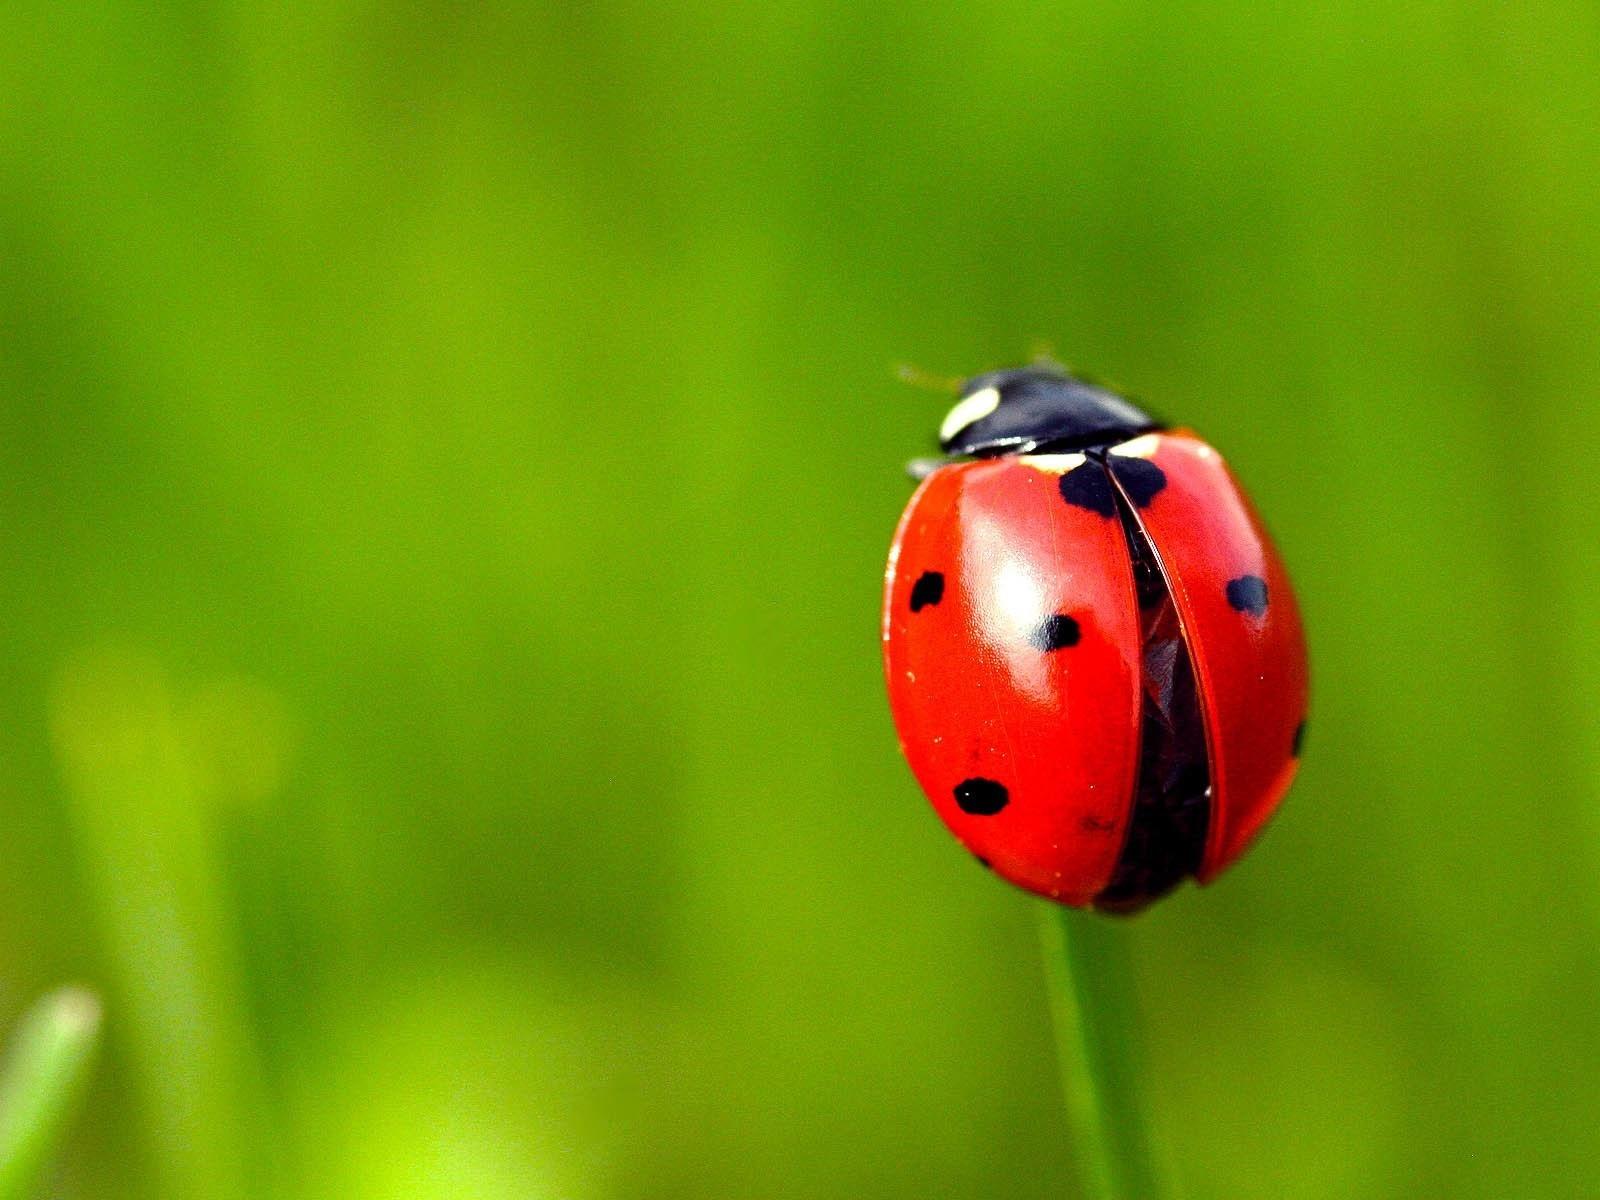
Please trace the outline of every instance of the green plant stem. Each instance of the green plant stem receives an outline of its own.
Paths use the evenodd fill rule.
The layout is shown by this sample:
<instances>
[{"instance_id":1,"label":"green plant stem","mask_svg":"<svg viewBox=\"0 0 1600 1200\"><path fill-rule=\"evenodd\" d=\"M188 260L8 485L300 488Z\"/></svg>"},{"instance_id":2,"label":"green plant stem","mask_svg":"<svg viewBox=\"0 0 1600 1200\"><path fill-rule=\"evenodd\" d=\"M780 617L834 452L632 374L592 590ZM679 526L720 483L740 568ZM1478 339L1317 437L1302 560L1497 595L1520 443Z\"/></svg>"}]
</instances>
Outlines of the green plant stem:
<instances>
[{"instance_id":1,"label":"green plant stem","mask_svg":"<svg viewBox=\"0 0 1600 1200\"><path fill-rule=\"evenodd\" d=\"M1165 1200L1172 1195L1161 1165L1146 1106L1138 1032L1139 1024L1125 930L1111 919L1050 905L1041 907L1043 951L1074 1160L1078 1167L1082 1194L1089 1200Z\"/></svg>"},{"instance_id":2,"label":"green plant stem","mask_svg":"<svg viewBox=\"0 0 1600 1200\"><path fill-rule=\"evenodd\" d=\"M0 1200L20 1200L34 1193L42 1173L54 1153L84 1081L97 1044L101 1020L101 1006L96 996L81 988L64 988L44 998L25 1016L12 1041L0 1077Z\"/></svg>"}]
</instances>

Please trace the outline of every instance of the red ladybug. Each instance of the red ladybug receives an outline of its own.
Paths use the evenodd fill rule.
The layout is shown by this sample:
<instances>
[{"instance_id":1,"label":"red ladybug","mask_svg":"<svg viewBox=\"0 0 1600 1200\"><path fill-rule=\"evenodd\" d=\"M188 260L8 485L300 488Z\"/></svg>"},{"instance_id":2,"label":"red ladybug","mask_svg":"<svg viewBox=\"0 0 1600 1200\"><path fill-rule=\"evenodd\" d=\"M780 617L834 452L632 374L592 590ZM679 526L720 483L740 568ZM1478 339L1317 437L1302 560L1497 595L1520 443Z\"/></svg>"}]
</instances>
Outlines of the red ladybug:
<instances>
[{"instance_id":1,"label":"red ladybug","mask_svg":"<svg viewBox=\"0 0 1600 1200\"><path fill-rule=\"evenodd\" d=\"M1169 430L1120 396L1049 367L1034 366L982 374L966 383L940 431L940 445L954 460L929 469L902 517L889 555L883 619L884 660L891 706L906 758L941 818L979 860L1015 884L1066 904L1127 913L1142 908L1191 874L1206 884L1248 848L1295 775L1305 721L1309 677L1301 622L1288 576L1255 512L1216 451L1189 431Z\"/></svg>"}]
</instances>

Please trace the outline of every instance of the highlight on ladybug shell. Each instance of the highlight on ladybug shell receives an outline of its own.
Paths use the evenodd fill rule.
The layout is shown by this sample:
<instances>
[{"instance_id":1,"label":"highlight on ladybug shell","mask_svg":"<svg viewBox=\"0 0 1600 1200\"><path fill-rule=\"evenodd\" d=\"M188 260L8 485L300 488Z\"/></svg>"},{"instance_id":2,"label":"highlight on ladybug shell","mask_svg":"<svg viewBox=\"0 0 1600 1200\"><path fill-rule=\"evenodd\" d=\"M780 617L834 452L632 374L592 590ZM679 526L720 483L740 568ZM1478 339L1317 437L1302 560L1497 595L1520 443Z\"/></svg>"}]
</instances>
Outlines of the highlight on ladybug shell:
<instances>
[{"instance_id":1,"label":"highlight on ladybug shell","mask_svg":"<svg viewBox=\"0 0 1600 1200\"><path fill-rule=\"evenodd\" d=\"M938 434L947 459L925 472L900 521L889 554L881 627L889 701L905 757L941 819L982 864L1020 887L1070 906L1135 913L1189 876L1207 884L1247 849L1279 804L1297 769L1307 713L1308 673L1303 629L1289 577L1258 516L1218 452L1191 431L1169 428L1125 398L1050 365L987 372L966 382Z\"/></svg>"}]
</instances>

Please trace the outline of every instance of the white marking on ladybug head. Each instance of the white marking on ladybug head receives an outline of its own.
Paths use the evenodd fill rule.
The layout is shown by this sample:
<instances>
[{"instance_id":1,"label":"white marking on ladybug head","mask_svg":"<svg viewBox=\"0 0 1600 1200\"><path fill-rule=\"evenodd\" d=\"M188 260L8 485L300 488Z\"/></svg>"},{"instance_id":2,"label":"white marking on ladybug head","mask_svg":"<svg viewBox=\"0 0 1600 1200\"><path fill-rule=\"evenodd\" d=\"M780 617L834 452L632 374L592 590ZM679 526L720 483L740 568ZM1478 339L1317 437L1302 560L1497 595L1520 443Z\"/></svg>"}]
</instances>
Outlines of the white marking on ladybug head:
<instances>
[{"instance_id":1,"label":"white marking on ladybug head","mask_svg":"<svg viewBox=\"0 0 1600 1200\"><path fill-rule=\"evenodd\" d=\"M1112 448L1109 453L1117 456L1128 457L1149 458L1153 456L1160 444L1159 435L1152 433L1139 436Z\"/></svg>"},{"instance_id":2,"label":"white marking on ladybug head","mask_svg":"<svg viewBox=\"0 0 1600 1200\"><path fill-rule=\"evenodd\" d=\"M1000 403L1000 391L991 386L983 388L960 400L949 412L940 426L939 437L941 442L948 442L968 427L994 412Z\"/></svg>"},{"instance_id":3,"label":"white marking on ladybug head","mask_svg":"<svg viewBox=\"0 0 1600 1200\"><path fill-rule=\"evenodd\" d=\"M1064 474L1082 465L1087 460L1082 453L1066 453L1064 454L1046 454L1021 456L1020 461L1025 465L1040 471L1052 474Z\"/></svg>"}]
</instances>

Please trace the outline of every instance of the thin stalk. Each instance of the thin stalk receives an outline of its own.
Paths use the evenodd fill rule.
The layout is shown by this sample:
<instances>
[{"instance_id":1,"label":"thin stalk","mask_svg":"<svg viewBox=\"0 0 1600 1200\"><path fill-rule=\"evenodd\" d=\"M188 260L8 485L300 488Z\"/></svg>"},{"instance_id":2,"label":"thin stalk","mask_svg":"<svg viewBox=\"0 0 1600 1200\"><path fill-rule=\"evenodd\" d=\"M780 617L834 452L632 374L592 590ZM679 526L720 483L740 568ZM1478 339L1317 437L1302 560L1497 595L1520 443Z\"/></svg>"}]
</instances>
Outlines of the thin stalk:
<instances>
[{"instance_id":1,"label":"thin stalk","mask_svg":"<svg viewBox=\"0 0 1600 1200\"><path fill-rule=\"evenodd\" d=\"M0 1200L20 1200L35 1193L41 1176L53 1156L83 1084L96 1047L101 1021L101 1005L94 995L80 988L64 988L44 998L25 1016L12 1041L0 1077Z\"/></svg>"},{"instance_id":2,"label":"thin stalk","mask_svg":"<svg viewBox=\"0 0 1600 1200\"><path fill-rule=\"evenodd\" d=\"M1079 1169L1081 1191L1086 1200L1168 1200L1173 1195L1161 1163L1146 1104L1137 1007L1125 932L1114 920L1051 905L1041 905L1041 932L1061 1077L1074 1160Z\"/></svg>"}]
</instances>

